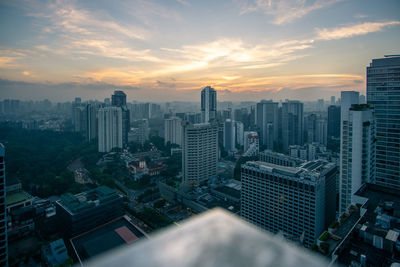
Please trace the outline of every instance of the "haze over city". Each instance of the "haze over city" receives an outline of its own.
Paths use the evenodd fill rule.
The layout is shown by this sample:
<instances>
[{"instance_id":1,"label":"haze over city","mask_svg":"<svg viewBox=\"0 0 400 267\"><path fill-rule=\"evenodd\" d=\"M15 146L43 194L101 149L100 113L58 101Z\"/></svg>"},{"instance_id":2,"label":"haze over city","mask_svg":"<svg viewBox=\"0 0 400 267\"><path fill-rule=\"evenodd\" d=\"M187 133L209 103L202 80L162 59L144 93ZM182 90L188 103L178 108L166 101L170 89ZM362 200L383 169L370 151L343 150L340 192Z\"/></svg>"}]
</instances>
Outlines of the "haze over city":
<instances>
[{"instance_id":1,"label":"haze over city","mask_svg":"<svg viewBox=\"0 0 400 267\"><path fill-rule=\"evenodd\" d=\"M220 101L235 101L267 99L283 99L314 100L339 95L341 90L353 90L365 93L365 69L371 58L381 57L385 54L398 54L400 39L400 5L398 1L350 1L346 0L288 1L241 1L237 0L221 1L144 1L136 0L132 1L0 1L0 34L4 37L0 41L0 98L12 98L41 100L46 98L55 101L71 101L77 96L87 99L103 99L109 96L111 90L125 90L129 100L150 101L197 101L200 89L208 84L217 90Z\"/></svg>"}]
</instances>

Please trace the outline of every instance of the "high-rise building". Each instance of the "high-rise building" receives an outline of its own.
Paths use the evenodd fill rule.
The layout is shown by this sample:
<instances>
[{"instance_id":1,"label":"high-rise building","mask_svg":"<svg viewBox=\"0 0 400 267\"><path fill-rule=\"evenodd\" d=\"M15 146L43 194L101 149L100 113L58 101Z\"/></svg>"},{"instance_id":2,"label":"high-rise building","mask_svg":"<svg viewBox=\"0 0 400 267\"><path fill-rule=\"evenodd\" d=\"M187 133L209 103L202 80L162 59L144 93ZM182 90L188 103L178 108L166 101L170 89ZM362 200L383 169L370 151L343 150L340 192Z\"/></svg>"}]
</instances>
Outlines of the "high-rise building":
<instances>
[{"instance_id":1,"label":"high-rise building","mask_svg":"<svg viewBox=\"0 0 400 267\"><path fill-rule=\"evenodd\" d=\"M249 157L258 156L259 154L259 137L257 132L251 131L245 131L244 134L244 139L243 143L244 143L243 157Z\"/></svg>"},{"instance_id":2,"label":"high-rise building","mask_svg":"<svg viewBox=\"0 0 400 267\"><path fill-rule=\"evenodd\" d=\"M229 152L234 151L236 150L235 145L236 144L235 121L234 121L230 119L226 119L224 123L223 134L223 142L225 151Z\"/></svg>"},{"instance_id":3,"label":"high-rise building","mask_svg":"<svg viewBox=\"0 0 400 267\"><path fill-rule=\"evenodd\" d=\"M303 145L303 103L296 101L287 101L282 104L282 131L283 151L287 152L290 145Z\"/></svg>"},{"instance_id":4,"label":"high-rise building","mask_svg":"<svg viewBox=\"0 0 400 267\"><path fill-rule=\"evenodd\" d=\"M335 105L336 103L335 96L331 96L330 100L331 99L330 105Z\"/></svg>"},{"instance_id":5,"label":"high-rise building","mask_svg":"<svg viewBox=\"0 0 400 267\"><path fill-rule=\"evenodd\" d=\"M120 91L116 90L112 96L112 106L119 107L121 108L122 116L122 136L123 144L124 146L128 144L128 133L130 130L130 113L127 107L126 100L126 94L122 91Z\"/></svg>"},{"instance_id":6,"label":"high-rise building","mask_svg":"<svg viewBox=\"0 0 400 267\"><path fill-rule=\"evenodd\" d=\"M236 138L236 143L241 146L243 146L244 134L244 124L242 122L238 121L235 122Z\"/></svg>"},{"instance_id":7,"label":"high-rise building","mask_svg":"<svg viewBox=\"0 0 400 267\"><path fill-rule=\"evenodd\" d=\"M340 136L340 110L341 110L340 106L339 106L332 105L328 107L328 130L327 128L328 136L329 138L333 137L335 138L339 138Z\"/></svg>"},{"instance_id":8,"label":"high-rise building","mask_svg":"<svg viewBox=\"0 0 400 267\"><path fill-rule=\"evenodd\" d=\"M216 92L212 87L208 86L207 86L201 90L201 102L202 122L203 122L207 123L217 118L217 96Z\"/></svg>"},{"instance_id":9,"label":"high-rise building","mask_svg":"<svg viewBox=\"0 0 400 267\"><path fill-rule=\"evenodd\" d=\"M116 90L112 96L112 97L111 101L113 106L117 106L119 107L126 106L126 94L122 91L120 91Z\"/></svg>"},{"instance_id":10,"label":"high-rise building","mask_svg":"<svg viewBox=\"0 0 400 267\"><path fill-rule=\"evenodd\" d=\"M351 163L349 166L349 162L348 155L349 157L349 152L352 148L350 147L349 132L349 125L350 109L353 104L359 104L359 92L353 91L341 91L341 102L340 109L341 107L340 115L341 113L340 132L340 163L339 188L341 188L340 184L341 180L348 181L347 176L349 175L349 171L351 171ZM339 202L340 202L342 198L341 194L343 195L346 194L351 196L351 192L345 192L341 193L339 190ZM343 209L339 203L339 210L342 211ZM346 206L344 209L348 207Z\"/></svg>"},{"instance_id":11,"label":"high-rise building","mask_svg":"<svg viewBox=\"0 0 400 267\"><path fill-rule=\"evenodd\" d=\"M74 129L74 132L84 132L84 130L86 123L84 114L85 110L84 106L79 105L75 105L74 107L73 105L72 117L72 121Z\"/></svg>"},{"instance_id":12,"label":"high-rise building","mask_svg":"<svg viewBox=\"0 0 400 267\"><path fill-rule=\"evenodd\" d=\"M327 120L322 118L320 118L316 120L315 137L315 142L317 142L326 146L327 144Z\"/></svg>"},{"instance_id":13,"label":"high-rise building","mask_svg":"<svg viewBox=\"0 0 400 267\"><path fill-rule=\"evenodd\" d=\"M98 131L97 112L97 108L96 104L92 103L86 105L84 114L86 117L85 122L86 120L85 135L86 139L90 141L98 137Z\"/></svg>"},{"instance_id":14,"label":"high-rise building","mask_svg":"<svg viewBox=\"0 0 400 267\"><path fill-rule=\"evenodd\" d=\"M198 185L203 182L207 181L211 178L215 178L217 174L218 152L218 126L216 122L196 124L191 124L183 121L183 132L182 155L182 164L183 182L187 185Z\"/></svg>"},{"instance_id":15,"label":"high-rise building","mask_svg":"<svg viewBox=\"0 0 400 267\"><path fill-rule=\"evenodd\" d=\"M5 178L6 180L5 169L5 150L4 146L0 142L0 266L7 266L8 262L8 253L7 230L7 225L6 204L6 185Z\"/></svg>"},{"instance_id":16,"label":"high-rise building","mask_svg":"<svg viewBox=\"0 0 400 267\"><path fill-rule=\"evenodd\" d=\"M376 149L376 182L381 185L393 188L400 189L400 97L400 55L395 56L385 56L385 58L373 59L368 68L367 66L367 103L373 105L376 115L376 135L377 140Z\"/></svg>"},{"instance_id":17,"label":"high-rise building","mask_svg":"<svg viewBox=\"0 0 400 267\"><path fill-rule=\"evenodd\" d=\"M344 139L341 149L340 180L339 183L339 208L340 212L346 211L349 206L354 203L353 196L359 189L363 183L375 183L375 136L375 118L374 111L367 104L361 105L354 104L347 110L348 118L347 120L348 128L343 128L342 138ZM342 100L347 99L342 95Z\"/></svg>"},{"instance_id":18,"label":"high-rise building","mask_svg":"<svg viewBox=\"0 0 400 267\"><path fill-rule=\"evenodd\" d=\"M317 115L315 114L311 114L307 116L306 115L304 120L305 122L306 138L308 143L312 143L312 142L316 141L316 127Z\"/></svg>"},{"instance_id":19,"label":"high-rise building","mask_svg":"<svg viewBox=\"0 0 400 267\"><path fill-rule=\"evenodd\" d=\"M305 163L299 167L295 167L281 166L270 163L262 162L248 162L242 166L241 217L262 228L270 231L274 233L281 231L288 237L302 241L307 247L311 245L335 218L337 168L335 164L319 160Z\"/></svg>"},{"instance_id":20,"label":"high-rise building","mask_svg":"<svg viewBox=\"0 0 400 267\"><path fill-rule=\"evenodd\" d=\"M258 127L261 144L272 150L274 149L273 145L278 137L278 103L271 100L270 101L262 100L261 102L257 103L255 117L256 115L256 126Z\"/></svg>"},{"instance_id":21,"label":"high-rise building","mask_svg":"<svg viewBox=\"0 0 400 267\"><path fill-rule=\"evenodd\" d=\"M182 146L182 121L180 118L176 117L172 117L164 120L164 135L165 143L169 142L173 144L178 144L176 145Z\"/></svg>"},{"instance_id":22,"label":"high-rise building","mask_svg":"<svg viewBox=\"0 0 400 267\"><path fill-rule=\"evenodd\" d=\"M98 148L99 152L110 152L114 148L123 148L123 141L122 136L123 138L122 128L123 130L122 123L123 125L122 116L122 110L120 107L110 106L99 109L98 114Z\"/></svg>"}]
</instances>

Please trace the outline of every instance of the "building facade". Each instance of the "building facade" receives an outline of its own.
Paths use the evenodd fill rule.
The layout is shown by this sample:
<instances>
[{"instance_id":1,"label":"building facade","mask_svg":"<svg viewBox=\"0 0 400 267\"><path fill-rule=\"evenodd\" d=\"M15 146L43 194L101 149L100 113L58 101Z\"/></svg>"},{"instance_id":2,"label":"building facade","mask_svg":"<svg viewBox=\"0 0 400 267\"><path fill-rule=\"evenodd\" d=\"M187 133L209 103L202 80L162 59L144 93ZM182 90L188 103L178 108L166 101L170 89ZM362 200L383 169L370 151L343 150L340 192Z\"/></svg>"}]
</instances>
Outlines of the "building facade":
<instances>
[{"instance_id":1,"label":"building facade","mask_svg":"<svg viewBox=\"0 0 400 267\"><path fill-rule=\"evenodd\" d=\"M349 206L354 203L353 196L359 189L363 183L375 183L375 178L376 174L375 167L375 146L376 144L375 139L376 135L375 130L375 117L374 110L367 105L352 105L348 112L348 129L341 134L348 145L343 145L341 153L341 163L339 187L339 209L341 213L346 211Z\"/></svg>"},{"instance_id":2,"label":"building facade","mask_svg":"<svg viewBox=\"0 0 400 267\"><path fill-rule=\"evenodd\" d=\"M271 100L270 101L262 100L261 102L257 103L256 108L256 120L255 118L257 128L259 129L259 133L261 144L265 146L269 149L273 150L273 145L278 137L278 103Z\"/></svg>"},{"instance_id":3,"label":"building facade","mask_svg":"<svg viewBox=\"0 0 400 267\"><path fill-rule=\"evenodd\" d=\"M230 119L226 119L224 123L223 132L223 143L225 151L229 152L234 151L236 150L235 146L236 142L236 134L235 121L234 121Z\"/></svg>"},{"instance_id":4,"label":"building facade","mask_svg":"<svg viewBox=\"0 0 400 267\"><path fill-rule=\"evenodd\" d=\"M400 97L400 56L386 56L385 58L373 59L368 68L367 66L367 103L374 107L376 116L376 132L377 136L376 155L376 178L377 184L389 187L400 189Z\"/></svg>"},{"instance_id":5,"label":"building facade","mask_svg":"<svg viewBox=\"0 0 400 267\"><path fill-rule=\"evenodd\" d=\"M123 142L122 123L123 125L122 116L122 110L120 107L110 106L103 108L99 109L98 114L98 148L99 152L110 152L114 148L123 148Z\"/></svg>"},{"instance_id":6,"label":"building facade","mask_svg":"<svg viewBox=\"0 0 400 267\"><path fill-rule=\"evenodd\" d=\"M216 92L212 87L208 86L207 86L201 90L201 111L202 121L203 123L207 123L217 118L217 96Z\"/></svg>"},{"instance_id":7,"label":"building facade","mask_svg":"<svg viewBox=\"0 0 400 267\"><path fill-rule=\"evenodd\" d=\"M183 181L186 185L195 186L212 178L217 176L218 150L218 125L215 123L211 123L191 124L183 121L182 165Z\"/></svg>"},{"instance_id":8,"label":"building facade","mask_svg":"<svg viewBox=\"0 0 400 267\"><path fill-rule=\"evenodd\" d=\"M333 137L335 138L339 138L340 136L340 106L338 106L332 105L328 107L328 125L327 134L329 138Z\"/></svg>"},{"instance_id":9,"label":"building facade","mask_svg":"<svg viewBox=\"0 0 400 267\"><path fill-rule=\"evenodd\" d=\"M121 108L122 120L122 138L123 146L126 146L128 143L128 133L130 130L130 113L127 107L126 100L126 94L122 91L120 91L116 90L112 96L111 104L113 106Z\"/></svg>"},{"instance_id":10,"label":"building facade","mask_svg":"<svg viewBox=\"0 0 400 267\"><path fill-rule=\"evenodd\" d=\"M290 145L303 145L303 103L296 101L287 101L282 104L282 133L283 151L287 152Z\"/></svg>"},{"instance_id":11,"label":"building facade","mask_svg":"<svg viewBox=\"0 0 400 267\"><path fill-rule=\"evenodd\" d=\"M176 144L180 146L182 146L182 121L180 118L176 117L172 117L164 120L164 135L165 143L169 142L172 144Z\"/></svg>"},{"instance_id":12,"label":"building facade","mask_svg":"<svg viewBox=\"0 0 400 267\"><path fill-rule=\"evenodd\" d=\"M59 223L63 226L62 232L69 237L85 232L110 221L123 215L123 210L122 197L115 191L105 186L101 186L94 189L75 195L69 193L62 195L58 201L56 201L56 212Z\"/></svg>"},{"instance_id":13,"label":"building facade","mask_svg":"<svg viewBox=\"0 0 400 267\"><path fill-rule=\"evenodd\" d=\"M8 253L7 230L7 225L6 204L6 185L5 178L6 180L5 169L5 150L4 146L0 142L0 266L7 266L8 262Z\"/></svg>"},{"instance_id":14,"label":"building facade","mask_svg":"<svg viewBox=\"0 0 400 267\"><path fill-rule=\"evenodd\" d=\"M308 162L297 168L281 166L264 162L248 162L242 166L241 217L262 228L275 233L282 231L288 238L300 240L307 247L311 245L319 236L324 231L325 227L335 219L336 191L335 184L337 173L337 168L334 164L319 160L317 161Z\"/></svg>"}]
</instances>

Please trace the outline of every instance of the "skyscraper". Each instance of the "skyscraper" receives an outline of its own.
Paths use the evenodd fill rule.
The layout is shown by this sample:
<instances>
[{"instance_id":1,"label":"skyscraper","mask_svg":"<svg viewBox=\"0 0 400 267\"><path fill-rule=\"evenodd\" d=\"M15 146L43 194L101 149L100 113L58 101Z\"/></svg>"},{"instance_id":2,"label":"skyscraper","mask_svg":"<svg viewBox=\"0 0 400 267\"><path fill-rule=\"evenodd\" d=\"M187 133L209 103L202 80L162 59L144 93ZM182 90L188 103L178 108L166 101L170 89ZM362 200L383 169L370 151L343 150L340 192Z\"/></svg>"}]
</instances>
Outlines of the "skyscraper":
<instances>
[{"instance_id":1,"label":"skyscraper","mask_svg":"<svg viewBox=\"0 0 400 267\"><path fill-rule=\"evenodd\" d=\"M182 163L183 183L193 186L198 185L203 182L205 182L212 178L216 177L217 173L218 153L218 126L216 122L208 123L192 124L183 121L183 133L182 156Z\"/></svg>"},{"instance_id":2,"label":"skyscraper","mask_svg":"<svg viewBox=\"0 0 400 267\"><path fill-rule=\"evenodd\" d=\"M332 105L328 107L328 130L327 128L329 138L333 137L338 138L340 137L340 110L341 110L340 106L339 106Z\"/></svg>"},{"instance_id":3,"label":"skyscraper","mask_svg":"<svg viewBox=\"0 0 400 267\"><path fill-rule=\"evenodd\" d=\"M272 150L274 149L273 145L278 137L278 103L271 100L270 101L262 100L261 102L257 103L255 117L256 115L256 126L258 127L259 131L261 144Z\"/></svg>"},{"instance_id":4,"label":"skyscraper","mask_svg":"<svg viewBox=\"0 0 400 267\"><path fill-rule=\"evenodd\" d=\"M101 108L98 112L98 148L99 152L110 152L114 148L122 148L123 146L122 135L123 137L122 130L122 109L119 107L110 106L110 107Z\"/></svg>"},{"instance_id":5,"label":"skyscraper","mask_svg":"<svg viewBox=\"0 0 400 267\"><path fill-rule=\"evenodd\" d=\"M235 122L236 139L236 143L241 146L243 145L244 135L244 124L242 122L238 121Z\"/></svg>"},{"instance_id":6,"label":"skyscraper","mask_svg":"<svg viewBox=\"0 0 400 267\"><path fill-rule=\"evenodd\" d=\"M6 180L5 173L5 150L4 146L0 142L0 266L7 266L8 260L8 254L7 231L7 226L6 219L7 221L6 210L6 185L5 178Z\"/></svg>"},{"instance_id":7,"label":"skyscraper","mask_svg":"<svg viewBox=\"0 0 400 267\"><path fill-rule=\"evenodd\" d=\"M130 113L127 107L126 102L126 94L122 91L120 91L116 90L112 96L112 106L119 107L121 108L122 116L122 135L123 145L127 145L128 143L128 133L130 130Z\"/></svg>"},{"instance_id":8,"label":"skyscraper","mask_svg":"<svg viewBox=\"0 0 400 267\"><path fill-rule=\"evenodd\" d=\"M282 133L283 147L283 151L287 152L290 145L303 145L303 103L296 101L287 101L282 104Z\"/></svg>"},{"instance_id":9,"label":"skyscraper","mask_svg":"<svg viewBox=\"0 0 400 267\"><path fill-rule=\"evenodd\" d=\"M346 211L350 204L354 203L353 198L353 194L357 192L363 183L375 183L375 118L374 111L367 104L361 105L353 104L348 111L341 114L347 115L347 121L343 120L344 125L349 127L343 127L342 137L343 139L341 150L340 179L339 182L339 209L340 213ZM348 99L342 95L342 96L342 100Z\"/></svg>"},{"instance_id":10,"label":"skyscraper","mask_svg":"<svg viewBox=\"0 0 400 267\"><path fill-rule=\"evenodd\" d=\"M235 121L234 121L230 119L226 119L224 123L223 134L223 142L225 151L229 152L231 151L235 151L236 137L235 130Z\"/></svg>"},{"instance_id":11,"label":"skyscraper","mask_svg":"<svg viewBox=\"0 0 400 267\"><path fill-rule=\"evenodd\" d=\"M376 183L382 185L389 187L400 189L400 55L395 56L385 56L385 58L373 59L368 68L367 66L367 103L374 107L376 116L376 136L377 140L376 151Z\"/></svg>"},{"instance_id":12,"label":"skyscraper","mask_svg":"<svg viewBox=\"0 0 400 267\"><path fill-rule=\"evenodd\" d=\"M95 139L98 135L98 128L97 113L97 109L96 104L92 103L91 104L87 104L85 108L85 114L86 118L85 120L87 124L85 128L86 128L85 135L86 139L90 141L91 140Z\"/></svg>"},{"instance_id":13,"label":"skyscraper","mask_svg":"<svg viewBox=\"0 0 400 267\"><path fill-rule=\"evenodd\" d=\"M182 121L180 118L176 117L171 117L173 118L165 119L164 122L164 135L165 143L169 142L175 144L179 144L177 145L182 146Z\"/></svg>"},{"instance_id":14,"label":"skyscraper","mask_svg":"<svg viewBox=\"0 0 400 267\"><path fill-rule=\"evenodd\" d=\"M327 120L322 118L320 118L316 120L315 137L315 142L317 142L326 146L327 144Z\"/></svg>"},{"instance_id":15,"label":"skyscraper","mask_svg":"<svg viewBox=\"0 0 400 267\"><path fill-rule=\"evenodd\" d=\"M299 167L293 167L281 166L270 163L262 162L248 162L242 166L241 217L260 227L275 233L282 231L287 234L296 239L304 238L303 242L307 246L311 245L331 222L335 219L336 185L337 167L332 163L319 160L305 163Z\"/></svg>"},{"instance_id":16,"label":"skyscraper","mask_svg":"<svg viewBox=\"0 0 400 267\"><path fill-rule=\"evenodd\" d=\"M126 94L122 91L115 90L113 95L112 96L112 105L114 106L123 107L121 106L126 106Z\"/></svg>"},{"instance_id":17,"label":"skyscraper","mask_svg":"<svg viewBox=\"0 0 400 267\"><path fill-rule=\"evenodd\" d=\"M212 88L209 86L207 86L201 90L201 102L202 122L206 123L211 121L212 120L216 119L217 115L217 98L216 91Z\"/></svg>"}]
</instances>

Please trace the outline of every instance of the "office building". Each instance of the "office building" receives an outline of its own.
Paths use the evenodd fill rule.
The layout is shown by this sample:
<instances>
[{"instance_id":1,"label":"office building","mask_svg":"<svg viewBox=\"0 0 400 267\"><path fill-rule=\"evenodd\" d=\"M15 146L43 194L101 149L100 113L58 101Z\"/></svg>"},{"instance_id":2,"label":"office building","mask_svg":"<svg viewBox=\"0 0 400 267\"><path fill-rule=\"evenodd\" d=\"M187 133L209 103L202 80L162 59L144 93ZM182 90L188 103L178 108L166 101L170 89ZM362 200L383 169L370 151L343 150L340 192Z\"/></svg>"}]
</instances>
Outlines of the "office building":
<instances>
[{"instance_id":1,"label":"office building","mask_svg":"<svg viewBox=\"0 0 400 267\"><path fill-rule=\"evenodd\" d=\"M230 119L226 119L224 123L223 132L223 142L225 151L230 152L234 151L237 149L235 148L236 140L235 121L234 121Z\"/></svg>"},{"instance_id":2,"label":"office building","mask_svg":"<svg viewBox=\"0 0 400 267\"><path fill-rule=\"evenodd\" d=\"M400 107L400 55L395 56L386 56L385 58L373 59L368 68L367 66L367 103L373 106L376 114L376 136L377 140L376 149L376 182L381 185L393 188L400 189Z\"/></svg>"},{"instance_id":3,"label":"office building","mask_svg":"<svg viewBox=\"0 0 400 267\"><path fill-rule=\"evenodd\" d=\"M110 106L103 108L99 109L98 114L98 146L99 152L110 152L114 148L123 148L123 137L122 128L123 130L122 123L123 125L122 118L122 110L120 107Z\"/></svg>"},{"instance_id":4,"label":"office building","mask_svg":"<svg viewBox=\"0 0 400 267\"><path fill-rule=\"evenodd\" d=\"M212 87L208 86L207 86L201 90L201 111L202 121L203 123L207 123L217 118L217 96L216 92Z\"/></svg>"},{"instance_id":5,"label":"office building","mask_svg":"<svg viewBox=\"0 0 400 267\"><path fill-rule=\"evenodd\" d=\"M186 185L191 185L193 186L198 185L203 182L207 182L210 178L214 178L217 174L218 152L218 126L215 122L211 123L191 124L183 121L182 165L183 181Z\"/></svg>"},{"instance_id":6,"label":"office building","mask_svg":"<svg viewBox=\"0 0 400 267\"><path fill-rule=\"evenodd\" d=\"M337 167L332 163L318 160L305 163L299 167L287 167L264 162L248 162L242 165L242 170L241 213L241 217L258 226L274 233L283 232L288 238L298 240L308 247L315 241L324 230L335 218L336 193L335 188L337 173Z\"/></svg>"},{"instance_id":7,"label":"office building","mask_svg":"<svg viewBox=\"0 0 400 267\"><path fill-rule=\"evenodd\" d=\"M101 186L94 189L74 195L68 193L61 196L59 200L56 201L56 215L62 227L62 232L69 237L85 232L119 217L123 215L122 197L115 191L105 186Z\"/></svg>"},{"instance_id":8,"label":"office building","mask_svg":"<svg viewBox=\"0 0 400 267\"><path fill-rule=\"evenodd\" d=\"M360 188L363 183L375 183L375 136L375 120L374 111L367 105L361 105L353 104L347 112L343 112L342 114L347 115L347 121L343 120L343 123L349 127L343 127L342 137L344 141L341 148L341 156L339 189L339 207L340 212L346 211L349 206L354 203L353 195ZM346 96L342 96L342 106L347 99Z\"/></svg>"},{"instance_id":9,"label":"office building","mask_svg":"<svg viewBox=\"0 0 400 267\"><path fill-rule=\"evenodd\" d=\"M165 144L169 142L172 144L176 144L180 146L182 146L182 121L180 118L176 117L170 117L172 118L165 119L164 122L164 134Z\"/></svg>"},{"instance_id":10,"label":"office building","mask_svg":"<svg viewBox=\"0 0 400 267\"><path fill-rule=\"evenodd\" d=\"M278 103L271 100L270 101L262 100L261 102L257 103L255 117L256 125L259 131L259 135L261 144L272 150L274 149L273 145L278 137Z\"/></svg>"},{"instance_id":11,"label":"office building","mask_svg":"<svg viewBox=\"0 0 400 267\"><path fill-rule=\"evenodd\" d=\"M121 108L122 120L122 138L123 146L126 146L128 143L128 133L130 130L130 113L127 107L126 100L126 94L122 91L120 91L116 90L112 96L112 98L111 102L112 106Z\"/></svg>"},{"instance_id":12,"label":"office building","mask_svg":"<svg viewBox=\"0 0 400 267\"><path fill-rule=\"evenodd\" d=\"M303 145L303 103L296 101L287 101L282 104L282 133L283 151L287 152L290 145Z\"/></svg>"},{"instance_id":13,"label":"office building","mask_svg":"<svg viewBox=\"0 0 400 267\"><path fill-rule=\"evenodd\" d=\"M330 138L334 137L335 138L339 138L340 136L340 113L341 107L339 106L332 105L328 107L328 123L327 128L328 126L327 133L328 137Z\"/></svg>"},{"instance_id":14,"label":"office building","mask_svg":"<svg viewBox=\"0 0 400 267\"><path fill-rule=\"evenodd\" d=\"M0 142L0 266L7 266L8 262L8 251L7 230L7 226L6 203L6 189L5 158L5 150L4 146Z\"/></svg>"}]
</instances>

